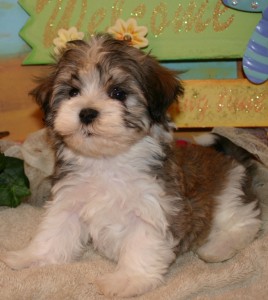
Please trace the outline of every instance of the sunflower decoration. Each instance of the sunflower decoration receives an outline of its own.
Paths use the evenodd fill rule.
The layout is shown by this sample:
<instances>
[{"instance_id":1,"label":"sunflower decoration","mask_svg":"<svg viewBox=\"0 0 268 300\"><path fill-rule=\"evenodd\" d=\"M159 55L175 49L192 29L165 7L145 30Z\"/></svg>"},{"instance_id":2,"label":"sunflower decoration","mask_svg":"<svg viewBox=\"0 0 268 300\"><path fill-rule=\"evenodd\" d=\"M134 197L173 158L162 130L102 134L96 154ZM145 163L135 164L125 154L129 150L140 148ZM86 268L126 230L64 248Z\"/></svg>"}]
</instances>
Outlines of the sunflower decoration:
<instances>
[{"instance_id":1,"label":"sunflower decoration","mask_svg":"<svg viewBox=\"0 0 268 300\"><path fill-rule=\"evenodd\" d=\"M136 48L143 48L147 46L148 46L148 40L145 36L147 35L148 31L147 27L143 26L139 26L138 27L137 22L134 18L131 18L126 21L125 21L121 19L117 19L115 25L108 28L108 33L110 33L115 39L119 40L123 40L127 41L130 45Z\"/></svg>"},{"instance_id":2,"label":"sunflower decoration","mask_svg":"<svg viewBox=\"0 0 268 300\"><path fill-rule=\"evenodd\" d=\"M53 44L55 45L54 49L54 53L58 56L61 52L66 46L67 42L75 40L81 40L84 38L84 34L83 32L79 32L76 27L72 27L67 30L62 28L58 30L58 37L53 40Z\"/></svg>"}]
</instances>

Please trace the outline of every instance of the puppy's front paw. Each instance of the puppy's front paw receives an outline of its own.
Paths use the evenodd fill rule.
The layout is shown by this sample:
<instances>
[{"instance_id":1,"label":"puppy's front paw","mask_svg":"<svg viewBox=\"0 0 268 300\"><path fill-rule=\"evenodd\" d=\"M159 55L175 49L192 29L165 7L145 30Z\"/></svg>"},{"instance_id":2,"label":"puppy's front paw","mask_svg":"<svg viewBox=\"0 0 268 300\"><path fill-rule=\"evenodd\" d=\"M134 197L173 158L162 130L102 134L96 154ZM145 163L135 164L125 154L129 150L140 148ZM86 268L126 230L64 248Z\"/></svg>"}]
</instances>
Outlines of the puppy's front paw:
<instances>
[{"instance_id":1,"label":"puppy's front paw","mask_svg":"<svg viewBox=\"0 0 268 300\"><path fill-rule=\"evenodd\" d=\"M143 274L130 274L123 272L117 272L105 275L99 279L96 282L102 294L108 297L115 297L113 296L122 297L131 297L140 295L145 293L159 285L162 281L158 279L149 278Z\"/></svg>"},{"instance_id":2,"label":"puppy's front paw","mask_svg":"<svg viewBox=\"0 0 268 300\"><path fill-rule=\"evenodd\" d=\"M12 251L1 254L0 259L2 261L8 266L11 268L15 270L17 270L30 267L38 264L38 262L37 258L31 255L26 255L22 250L20 251Z\"/></svg>"}]
</instances>

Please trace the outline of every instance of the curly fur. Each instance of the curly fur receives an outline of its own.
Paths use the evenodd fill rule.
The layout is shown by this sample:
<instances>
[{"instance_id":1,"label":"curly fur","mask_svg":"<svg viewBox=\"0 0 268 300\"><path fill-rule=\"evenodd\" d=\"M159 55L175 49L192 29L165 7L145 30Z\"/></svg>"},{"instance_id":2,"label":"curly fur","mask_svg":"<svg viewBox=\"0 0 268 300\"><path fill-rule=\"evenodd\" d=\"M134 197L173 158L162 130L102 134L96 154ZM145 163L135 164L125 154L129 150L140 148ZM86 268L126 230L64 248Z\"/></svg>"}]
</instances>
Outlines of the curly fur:
<instances>
[{"instance_id":1,"label":"curly fur","mask_svg":"<svg viewBox=\"0 0 268 300\"><path fill-rule=\"evenodd\" d=\"M88 42L76 41L69 43L47 77L42 79L32 94L43 110L46 124L54 144L56 159L51 201L47 203L47 212L28 248L8 253L2 258L13 270L38 265L66 263L78 258L88 241L92 241L95 248L108 258L118 263L114 274L103 275L96 281L100 289L106 296L127 297L142 294L162 283L170 265L178 255L193 249L205 260L215 262L229 259L256 237L260 226L258 202L254 194L244 187L250 182L246 167L235 160L211 148L194 145L177 148L173 144L171 131L166 113L170 104L183 94L183 87L173 72L162 67L153 57L107 35L98 35ZM211 136L212 143L216 136Z\"/></svg>"}]
</instances>

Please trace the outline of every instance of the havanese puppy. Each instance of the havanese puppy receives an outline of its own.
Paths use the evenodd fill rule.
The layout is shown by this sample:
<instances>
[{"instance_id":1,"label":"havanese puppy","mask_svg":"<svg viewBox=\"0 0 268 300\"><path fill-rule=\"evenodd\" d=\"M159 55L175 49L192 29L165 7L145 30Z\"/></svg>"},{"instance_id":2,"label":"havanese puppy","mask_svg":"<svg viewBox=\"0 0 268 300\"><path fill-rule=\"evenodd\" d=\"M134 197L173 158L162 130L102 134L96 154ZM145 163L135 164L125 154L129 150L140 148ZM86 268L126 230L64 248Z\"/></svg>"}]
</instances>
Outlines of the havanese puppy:
<instances>
[{"instance_id":1,"label":"havanese puppy","mask_svg":"<svg viewBox=\"0 0 268 300\"><path fill-rule=\"evenodd\" d=\"M160 285L171 264L179 254L192 250L207 262L219 262L229 259L254 239L260 228L258 201L251 189L248 166L210 147L191 145L177 148L173 142L172 131L167 114L167 108L183 94L183 87L173 72L163 67L151 56L106 34L93 37L89 42L79 41L69 42L48 76L42 80L32 93L43 110L47 127L54 144L56 159L55 172L53 178L52 198L47 205L47 210L34 238L25 249L8 253L1 259L13 269L71 262L79 257L89 240L99 252L109 259L118 262L114 273L104 275L96 280L100 290L106 296L128 297L142 294ZM211 134L201 141L205 146L221 144L222 137Z\"/></svg>"}]
</instances>

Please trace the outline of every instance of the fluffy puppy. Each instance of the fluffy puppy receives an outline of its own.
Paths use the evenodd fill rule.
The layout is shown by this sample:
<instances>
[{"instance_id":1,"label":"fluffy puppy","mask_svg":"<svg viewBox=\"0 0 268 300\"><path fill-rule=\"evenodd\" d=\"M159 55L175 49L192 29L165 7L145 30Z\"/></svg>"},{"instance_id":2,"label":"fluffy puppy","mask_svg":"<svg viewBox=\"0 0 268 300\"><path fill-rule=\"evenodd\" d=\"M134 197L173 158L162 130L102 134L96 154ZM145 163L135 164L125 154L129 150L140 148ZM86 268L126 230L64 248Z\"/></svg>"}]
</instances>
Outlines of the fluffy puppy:
<instances>
[{"instance_id":1,"label":"fluffy puppy","mask_svg":"<svg viewBox=\"0 0 268 300\"><path fill-rule=\"evenodd\" d=\"M163 282L163 277L176 256L192 249L205 261L216 262L227 260L254 239L260 228L258 201L250 189L250 178L244 165L210 147L193 146L175 147L172 140L172 134L166 113L170 104L183 94L183 88L174 73L164 68L151 56L107 35L97 35L88 42L76 41L69 43L47 77L43 79L32 93L44 112L45 122L54 144L56 161L51 200L47 205L47 211L34 237L25 249L8 253L1 259L13 269L52 264L68 263L78 258L89 240L100 253L118 263L114 273L104 275L96 280L104 295L126 297L142 294L154 288ZM215 135L210 135L205 143L213 144L221 138Z\"/></svg>"}]
</instances>

